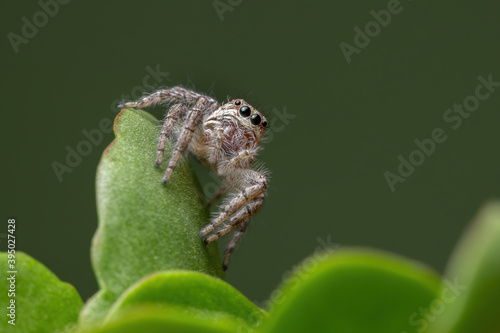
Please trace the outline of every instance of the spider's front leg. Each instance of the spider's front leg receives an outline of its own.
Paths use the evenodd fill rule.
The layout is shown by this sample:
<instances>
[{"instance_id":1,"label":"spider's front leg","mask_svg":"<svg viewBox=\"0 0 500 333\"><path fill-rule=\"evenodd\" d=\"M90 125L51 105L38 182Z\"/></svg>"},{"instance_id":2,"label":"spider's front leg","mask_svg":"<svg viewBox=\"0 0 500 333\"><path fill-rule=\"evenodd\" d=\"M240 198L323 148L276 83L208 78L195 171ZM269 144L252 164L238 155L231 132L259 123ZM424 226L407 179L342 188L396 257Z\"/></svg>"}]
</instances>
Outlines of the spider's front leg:
<instances>
[{"instance_id":1,"label":"spider's front leg","mask_svg":"<svg viewBox=\"0 0 500 333\"><path fill-rule=\"evenodd\" d=\"M226 204L219 215L215 218L205 227L200 231L200 236L204 237L214 230L218 226L234 214L237 213L231 220L227 226L221 229L221 231L205 239L205 244L217 239L231 230L247 218L252 216L263 206L263 199L267 186L267 181L264 175L256 171L249 169L239 170L234 170L232 175L228 179L228 183L237 182L240 178L244 179L247 186L242 191Z\"/></svg>"},{"instance_id":2,"label":"spider's front leg","mask_svg":"<svg viewBox=\"0 0 500 333\"><path fill-rule=\"evenodd\" d=\"M205 245L220 238L234 229L238 228L229 244L228 245L225 251L223 262L223 269L226 270L228 266L230 256L236 247L239 241L240 241L250 222L251 217L257 213L262 207L264 200L264 192L255 199L249 202L235 214L227 224L210 236L206 237L204 241Z\"/></svg>"},{"instance_id":3,"label":"spider's front leg","mask_svg":"<svg viewBox=\"0 0 500 333\"><path fill-rule=\"evenodd\" d=\"M233 216L228 223L218 230L209 236L204 239L204 243L208 244L220 238L228 233L241 224L245 221L249 219L258 212L261 208L263 204L264 200L264 192L254 200L250 201Z\"/></svg>"}]
</instances>

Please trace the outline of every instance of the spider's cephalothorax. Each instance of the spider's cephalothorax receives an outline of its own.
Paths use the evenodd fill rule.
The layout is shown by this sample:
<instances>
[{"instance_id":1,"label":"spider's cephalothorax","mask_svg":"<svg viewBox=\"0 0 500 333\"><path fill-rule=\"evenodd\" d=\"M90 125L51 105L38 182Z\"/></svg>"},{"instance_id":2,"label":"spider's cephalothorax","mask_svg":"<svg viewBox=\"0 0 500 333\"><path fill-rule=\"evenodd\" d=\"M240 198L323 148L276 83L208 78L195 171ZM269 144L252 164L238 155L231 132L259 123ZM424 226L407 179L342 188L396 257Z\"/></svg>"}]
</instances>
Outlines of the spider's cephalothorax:
<instances>
[{"instance_id":1,"label":"spider's cephalothorax","mask_svg":"<svg viewBox=\"0 0 500 333\"><path fill-rule=\"evenodd\" d=\"M258 145L264 133L267 122L264 116L242 99L232 100L222 106L212 98L181 87L175 87L170 89L160 90L136 101L122 104L118 107L141 108L161 104L170 104L160 135L155 166L161 165L167 138L172 135L176 136L177 141L163 178L163 183L167 184L181 156L187 149L201 161L216 172L222 179L224 184L220 191L209 203L212 203L226 192L230 193L230 197L223 206L219 214L206 226L201 230L200 235L207 244L223 236L235 228L238 228L226 250L222 268L227 269L229 257L246 229L252 216L259 211L262 206L267 186L267 180L265 174L250 168L257 156L259 149ZM225 221L228 221L215 232L211 232Z\"/></svg>"}]
</instances>

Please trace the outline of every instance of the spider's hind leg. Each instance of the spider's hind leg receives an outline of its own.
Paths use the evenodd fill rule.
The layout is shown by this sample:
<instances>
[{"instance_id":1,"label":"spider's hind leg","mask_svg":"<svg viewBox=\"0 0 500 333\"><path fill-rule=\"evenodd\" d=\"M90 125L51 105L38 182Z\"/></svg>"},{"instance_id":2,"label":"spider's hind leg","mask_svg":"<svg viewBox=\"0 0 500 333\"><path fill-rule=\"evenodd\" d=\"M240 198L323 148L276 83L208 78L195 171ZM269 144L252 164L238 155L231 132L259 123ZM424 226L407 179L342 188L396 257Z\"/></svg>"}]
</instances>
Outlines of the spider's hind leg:
<instances>
[{"instance_id":1,"label":"spider's hind leg","mask_svg":"<svg viewBox=\"0 0 500 333\"><path fill-rule=\"evenodd\" d=\"M157 154L155 163L156 167L161 165L166 144L167 138L170 137L173 128L181 115L187 113L188 111L187 107L182 104L174 104L170 109L166 117L161 131L157 150Z\"/></svg>"},{"instance_id":2,"label":"spider's hind leg","mask_svg":"<svg viewBox=\"0 0 500 333\"><path fill-rule=\"evenodd\" d=\"M136 101L130 102L123 102L118 105L119 108L133 108L135 109L148 107L171 102L179 102L183 103L192 104L196 103L199 99L204 98L213 104L217 104L216 100L208 96L203 95L191 90L178 86L167 89L161 89L155 92L141 98Z\"/></svg>"},{"instance_id":3,"label":"spider's hind leg","mask_svg":"<svg viewBox=\"0 0 500 333\"><path fill-rule=\"evenodd\" d=\"M190 111L188 111L184 125L173 151L162 181L164 185L167 184L170 178L182 155L185 151L190 143L194 133L203 114L215 106L206 99L202 96L197 102Z\"/></svg>"}]
</instances>

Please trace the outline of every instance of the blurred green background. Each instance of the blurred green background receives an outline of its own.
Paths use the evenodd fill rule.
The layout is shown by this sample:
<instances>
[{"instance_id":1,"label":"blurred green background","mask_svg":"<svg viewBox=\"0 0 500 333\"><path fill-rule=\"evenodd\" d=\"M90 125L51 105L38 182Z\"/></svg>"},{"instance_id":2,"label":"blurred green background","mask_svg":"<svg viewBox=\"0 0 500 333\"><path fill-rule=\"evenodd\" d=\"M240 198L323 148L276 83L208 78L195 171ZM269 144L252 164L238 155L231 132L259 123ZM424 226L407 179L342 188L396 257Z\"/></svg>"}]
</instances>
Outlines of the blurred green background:
<instances>
[{"instance_id":1,"label":"blurred green background","mask_svg":"<svg viewBox=\"0 0 500 333\"><path fill-rule=\"evenodd\" d=\"M40 260L63 280L74 284L85 300L98 289L90 266L89 247L97 222L95 199L95 172L101 153L114 136L108 132L74 168L58 178L52 167L54 161L65 164L68 146L74 149L86 138L82 131L98 129L102 119L112 119L118 110L115 106L119 100L139 97L144 89L149 92L160 86L182 85L215 95L220 101L241 96L271 118L270 137L259 157L273 173L265 206L255 218L232 259L226 277L229 282L260 305L291 268L324 244L377 247L425 262L441 272L461 232L484 201L500 195L499 123L500 88L483 101L455 131L442 117L447 110L475 93L479 75L500 81L500 27L498 3L490 1L456 1L402 0L390 22L378 32L373 24L369 44L351 55L349 64L339 45L343 42L355 46L355 27L364 31L367 23L374 20L371 11L379 12L393 5L390 1L191 1L72 1L59 5L58 12L43 23L42 7L35 1L3 1L1 11L2 41L2 144L4 155L1 166L5 234L7 218L17 218L17 248ZM397 183L392 192L383 174L387 171L397 173L400 155L407 159L417 147L413 141L429 138L434 128L442 128L448 138L402 183ZM23 36L23 25L34 20L41 24L36 34L13 47L7 34ZM205 190L211 192L213 181L207 171L195 164ZM147 80L148 68L160 72ZM219 242L222 252L230 237ZM152 110L155 117L162 117L162 110Z\"/></svg>"}]
</instances>

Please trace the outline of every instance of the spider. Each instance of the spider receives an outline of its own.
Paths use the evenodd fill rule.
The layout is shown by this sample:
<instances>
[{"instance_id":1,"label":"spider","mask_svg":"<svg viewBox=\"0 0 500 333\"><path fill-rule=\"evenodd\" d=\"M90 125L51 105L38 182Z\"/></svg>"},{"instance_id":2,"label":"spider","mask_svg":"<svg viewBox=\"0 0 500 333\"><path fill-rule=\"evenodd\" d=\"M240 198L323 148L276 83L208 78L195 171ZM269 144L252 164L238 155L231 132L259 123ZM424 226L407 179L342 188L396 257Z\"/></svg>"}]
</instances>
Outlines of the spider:
<instances>
[{"instance_id":1,"label":"spider","mask_svg":"<svg viewBox=\"0 0 500 333\"><path fill-rule=\"evenodd\" d=\"M264 116L242 99L235 99L221 105L211 97L178 86L173 88L159 90L136 101L119 104L119 108L143 108L159 104L170 106L160 133L155 165L161 166L167 138L172 136L176 137L176 142L163 178L163 184L167 184L175 168L186 149L205 165L212 169L223 181L223 186L209 203L213 203L225 193L229 193L228 200L223 204L219 213L201 230L200 235L206 245L220 238L234 229L238 228L225 251L222 266L225 271L228 266L229 258L248 226L251 217L259 211L263 204L267 186L266 172L252 166L260 149L258 146L263 136L268 122ZM223 224L219 229L214 229Z\"/></svg>"}]
</instances>

